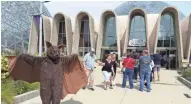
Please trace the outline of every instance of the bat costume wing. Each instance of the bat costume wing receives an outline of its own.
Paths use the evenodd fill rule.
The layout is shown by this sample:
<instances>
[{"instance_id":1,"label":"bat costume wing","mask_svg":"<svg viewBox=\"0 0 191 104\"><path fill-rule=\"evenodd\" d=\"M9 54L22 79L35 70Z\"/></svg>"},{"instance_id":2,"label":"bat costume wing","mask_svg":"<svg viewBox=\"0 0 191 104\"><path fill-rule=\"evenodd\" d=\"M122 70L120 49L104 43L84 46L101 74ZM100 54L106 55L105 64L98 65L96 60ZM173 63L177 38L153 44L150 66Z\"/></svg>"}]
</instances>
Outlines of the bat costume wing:
<instances>
[{"instance_id":1,"label":"bat costume wing","mask_svg":"<svg viewBox=\"0 0 191 104\"><path fill-rule=\"evenodd\" d=\"M88 78L83 65L80 61L79 58L74 56L74 58L69 58L71 59L67 62L68 61L64 61L65 60L69 59L67 58L63 58L63 62L63 67L65 72L64 73L63 94L62 98L63 98L68 94L76 94L79 90L80 89L85 86L86 86L88 82ZM68 64L69 66L68 70L69 68L70 69L68 73L67 66Z\"/></svg>"},{"instance_id":2,"label":"bat costume wing","mask_svg":"<svg viewBox=\"0 0 191 104\"><path fill-rule=\"evenodd\" d=\"M47 57L36 57L24 54L23 54L17 57L8 57L9 64L10 76L15 80L21 80L29 82L29 83L38 82L40 81L40 72L42 65L43 60ZM63 70L64 70L63 89L63 94L62 98L63 98L68 94L75 94L83 87L88 84L88 78L84 69L83 65L80 61L78 57L79 56L67 56L65 57L61 57L62 65Z\"/></svg>"},{"instance_id":3,"label":"bat costume wing","mask_svg":"<svg viewBox=\"0 0 191 104\"><path fill-rule=\"evenodd\" d=\"M38 82L40 81L40 70L42 66L42 60L46 57L36 57L24 54L22 54L16 57L8 57L9 65L9 69L11 77L15 80L21 80L29 82L29 83Z\"/></svg>"}]
</instances>

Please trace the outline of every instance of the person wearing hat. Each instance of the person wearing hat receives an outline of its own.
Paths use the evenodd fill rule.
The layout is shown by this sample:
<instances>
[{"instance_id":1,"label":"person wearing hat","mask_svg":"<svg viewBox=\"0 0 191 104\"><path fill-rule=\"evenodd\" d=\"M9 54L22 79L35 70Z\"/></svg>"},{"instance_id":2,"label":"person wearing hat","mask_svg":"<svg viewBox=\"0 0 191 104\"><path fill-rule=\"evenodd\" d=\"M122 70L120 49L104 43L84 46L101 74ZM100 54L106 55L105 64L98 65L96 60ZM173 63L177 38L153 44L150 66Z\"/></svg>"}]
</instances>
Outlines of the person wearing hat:
<instances>
[{"instance_id":1,"label":"person wearing hat","mask_svg":"<svg viewBox=\"0 0 191 104\"><path fill-rule=\"evenodd\" d=\"M83 63L88 72L89 82L88 81L89 86L88 86L90 90L94 91L93 84L94 86L94 75L95 61L96 60L95 49L93 48L91 48L91 51L85 55L83 59ZM86 89L87 86L86 86L82 89Z\"/></svg>"},{"instance_id":2,"label":"person wearing hat","mask_svg":"<svg viewBox=\"0 0 191 104\"><path fill-rule=\"evenodd\" d=\"M152 61L150 55L149 57L148 52L145 48L145 50L143 50L143 55L139 57L140 71L140 89L138 89L142 92L144 88L144 77L146 77L147 87L146 85L147 89L147 92L150 92L150 80L151 70L150 65Z\"/></svg>"}]
</instances>

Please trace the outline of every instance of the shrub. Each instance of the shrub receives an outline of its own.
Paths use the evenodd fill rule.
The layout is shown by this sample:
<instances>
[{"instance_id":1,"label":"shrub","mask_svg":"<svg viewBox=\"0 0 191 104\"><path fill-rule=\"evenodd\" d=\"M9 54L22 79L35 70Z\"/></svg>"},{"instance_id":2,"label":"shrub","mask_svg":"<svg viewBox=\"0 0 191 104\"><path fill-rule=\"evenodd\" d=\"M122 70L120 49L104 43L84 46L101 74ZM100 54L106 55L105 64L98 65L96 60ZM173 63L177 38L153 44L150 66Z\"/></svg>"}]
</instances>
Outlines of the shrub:
<instances>
[{"instance_id":1,"label":"shrub","mask_svg":"<svg viewBox=\"0 0 191 104\"><path fill-rule=\"evenodd\" d=\"M2 95L1 100L7 104L13 104L13 102L14 96L18 95L31 91L35 90L40 88L40 86L39 82L33 83L31 84L24 81L15 81L10 78L6 78L8 79L3 79L2 82L1 95L1 97Z\"/></svg>"},{"instance_id":2,"label":"shrub","mask_svg":"<svg viewBox=\"0 0 191 104\"><path fill-rule=\"evenodd\" d=\"M184 72L183 72L182 76L185 78L191 77L191 68L189 69L188 69Z\"/></svg>"},{"instance_id":3,"label":"shrub","mask_svg":"<svg viewBox=\"0 0 191 104\"><path fill-rule=\"evenodd\" d=\"M13 104L13 100L15 95L17 95L25 93L29 91L35 90L40 88L40 84L38 82L34 83L31 84L24 81L16 81L12 80L9 76L8 78L9 73L8 68L8 61L6 57L4 56L0 56L2 57L1 60L1 67L2 65L1 72L1 82L2 80L1 87L2 85L1 92L1 98L2 102L6 103L7 104Z\"/></svg>"},{"instance_id":4,"label":"shrub","mask_svg":"<svg viewBox=\"0 0 191 104\"><path fill-rule=\"evenodd\" d=\"M3 79L7 78L8 74L9 76L8 67L8 61L6 57L5 56L1 56L1 67L2 65L1 72L1 79Z\"/></svg>"},{"instance_id":5,"label":"shrub","mask_svg":"<svg viewBox=\"0 0 191 104\"><path fill-rule=\"evenodd\" d=\"M40 86L39 82L33 83L31 84L27 82L23 81L14 81L13 83L15 84L13 85L15 90L15 94L18 95L25 93L30 91L35 90L40 88Z\"/></svg>"},{"instance_id":6,"label":"shrub","mask_svg":"<svg viewBox=\"0 0 191 104\"><path fill-rule=\"evenodd\" d=\"M13 100L15 95L16 95L14 92L14 87L12 86L14 86L12 82L10 81L12 80L2 80L1 87L1 101L6 103L7 104L13 104Z\"/></svg>"}]
</instances>

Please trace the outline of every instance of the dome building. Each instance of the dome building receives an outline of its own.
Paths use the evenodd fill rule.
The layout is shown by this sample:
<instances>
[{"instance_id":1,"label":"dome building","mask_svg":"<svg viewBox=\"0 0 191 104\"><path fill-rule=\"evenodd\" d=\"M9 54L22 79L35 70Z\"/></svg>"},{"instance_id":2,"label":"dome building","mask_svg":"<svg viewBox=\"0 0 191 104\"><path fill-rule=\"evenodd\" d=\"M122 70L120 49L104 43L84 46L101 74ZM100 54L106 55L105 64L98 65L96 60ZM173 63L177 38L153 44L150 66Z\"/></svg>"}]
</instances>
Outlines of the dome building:
<instances>
[{"instance_id":1,"label":"dome building","mask_svg":"<svg viewBox=\"0 0 191 104\"><path fill-rule=\"evenodd\" d=\"M122 4L116 8L115 8L114 12L115 11L117 15L128 15L132 9L137 8L139 8L144 9L144 10L146 14L155 14L160 13L163 8L170 6L173 6L171 5L170 5L164 2L160 1L130 1L126 2ZM179 12L179 16L181 20L185 17L183 13Z\"/></svg>"},{"instance_id":2,"label":"dome building","mask_svg":"<svg viewBox=\"0 0 191 104\"><path fill-rule=\"evenodd\" d=\"M140 53L143 49L147 49L150 54L154 53L158 50L162 56L167 56L168 58L164 60L168 62L168 67L173 68L177 68L181 67L182 63L189 60L191 47L191 27L191 16L186 17L175 7L164 2L154 1L147 1L149 2L141 1L134 1L130 2L126 2L122 4L113 10L106 10L102 12L98 27L94 21L94 17L85 11L79 12L76 16L74 29L72 29L70 17L62 13L58 12L52 19L52 23L51 28L44 31L45 32L51 30L51 34L45 34L48 40L49 40L55 45L61 44L65 44L66 46L62 52L66 54L76 53L83 56L92 48L96 48L96 55L98 59L102 59L106 54L111 53L117 53L118 59L125 53L129 51L135 50ZM31 34L31 38L35 39L33 34ZM31 40L31 47L33 43Z\"/></svg>"},{"instance_id":3,"label":"dome building","mask_svg":"<svg viewBox=\"0 0 191 104\"><path fill-rule=\"evenodd\" d=\"M40 11L40 1L2 1L1 4L1 43L1 47L2 51L18 51L27 52L29 44L29 39L31 28L31 20L33 15L39 15ZM49 12L45 6L43 4L43 15L50 17L52 17L51 16Z\"/></svg>"}]
</instances>

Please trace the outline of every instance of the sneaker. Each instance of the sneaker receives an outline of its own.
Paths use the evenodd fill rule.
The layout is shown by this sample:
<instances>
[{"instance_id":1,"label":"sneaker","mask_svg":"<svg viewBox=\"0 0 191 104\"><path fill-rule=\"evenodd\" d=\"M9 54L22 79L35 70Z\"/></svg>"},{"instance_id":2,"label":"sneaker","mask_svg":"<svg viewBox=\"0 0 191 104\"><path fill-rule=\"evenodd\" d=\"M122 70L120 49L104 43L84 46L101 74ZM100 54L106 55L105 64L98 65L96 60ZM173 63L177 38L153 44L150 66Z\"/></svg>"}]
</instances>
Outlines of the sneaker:
<instances>
[{"instance_id":1,"label":"sneaker","mask_svg":"<svg viewBox=\"0 0 191 104\"><path fill-rule=\"evenodd\" d=\"M88 88L93 91L94 91L94 88L90 87L92 88Z\"/></svg>"},{"instance_id":2,"label":"sneaker","mask_svg":"<svg viewBox=\"0 0 191 104\"><path fill-rule=\"evenodd\" d=\"M122 88L126 88L127 87L121 86Z\"/></svg>"},{"instance_id":3,"label":"sneaker","mask_svg":"<svg viewBox=\"0 0 191 104\"><path fill-rule=\"evenodd\" d=\"M85 88L87 87L83 87L83 90L87 89Z\"/></svg>"},{"instance_id":4,"label":"sneaker","mask_svg":"<svg viewBox=\"0 0 191 104\"><path fill-rule=\"evenodd\" d=\"M130 87L129 89L134 89L134 87Z\"/></svg>"},{"instance_id":5,"label":"sneaker","mask_svg":"<svg viewBox=\"0 0 191 104\"><path fill-rule=\"evenodd\" d=\"M108 87L104 86L104 90L107 90L107 88Z\"/></svg>"},{"instance_id":6,"label":"sneaker","mask_svg":"<svg viewBox=\"0 0 191 104\"><path fill-rule=\"evenodd\" d=\"M110 86L110 89L113 89L113 86Z\"/></svg>"}]
</instances>

